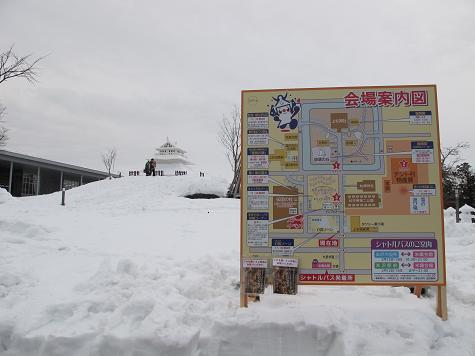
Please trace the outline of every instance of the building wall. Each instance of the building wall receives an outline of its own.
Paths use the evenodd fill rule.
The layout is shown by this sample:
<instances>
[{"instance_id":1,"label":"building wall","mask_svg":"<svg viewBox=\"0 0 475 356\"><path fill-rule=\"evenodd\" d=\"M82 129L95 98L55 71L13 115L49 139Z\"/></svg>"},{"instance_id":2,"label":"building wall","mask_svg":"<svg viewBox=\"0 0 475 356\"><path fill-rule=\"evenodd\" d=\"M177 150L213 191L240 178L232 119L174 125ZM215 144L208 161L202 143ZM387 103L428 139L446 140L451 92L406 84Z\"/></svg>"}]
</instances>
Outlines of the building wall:
<instances>
[{"instance_id":1,"label":"building wall","mask_svg":"<svg viewBox=\"0 0 475 356\"><path fill-rule=\"evenodd\" d=\"M85 184L106 178L108 174L98 175L91 174L89 170L85 169L81 171L79 166L73 173L72 168L59 166L55 167L50 164L47 168L42 162L23 159L23 163L12 160L0 155L0 187L9 191L11 195L17 197L44 194L49 194L61 190L62 188L69 189Z\"/></svg>"},{"instance_id":2,"label":"building wall","mask_svg":"<svg viewBox=\"0 0 475 356\"><path fill-rule=\"evenodd\" d=\"M40 169L40 185L39 194L49 194L60 190L61 184L61 172L50 169Z\"/></svg>"},{"instance_id":3,"label":"building wall","mask_svg":"<svg viewBox=\"0 0 475 356\"><path fill-rule=\"evenodd\" d=\"M10 162L6 161L0 161L0 188L3 188L7 190L9 189L9 185L10 167Z\"/></svg>"}]
</instances>

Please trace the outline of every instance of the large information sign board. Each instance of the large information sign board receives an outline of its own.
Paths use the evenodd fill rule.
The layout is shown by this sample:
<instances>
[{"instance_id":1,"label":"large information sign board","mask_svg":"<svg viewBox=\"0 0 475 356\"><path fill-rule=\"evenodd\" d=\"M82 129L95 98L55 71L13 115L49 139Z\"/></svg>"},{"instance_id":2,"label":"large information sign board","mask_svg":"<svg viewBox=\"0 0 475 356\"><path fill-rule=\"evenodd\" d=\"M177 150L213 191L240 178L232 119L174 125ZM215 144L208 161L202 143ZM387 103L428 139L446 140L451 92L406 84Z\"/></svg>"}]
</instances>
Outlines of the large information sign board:
<instances>
[{"instance_id":1,"label":"large information sign board","mask_svg":"<svg viewBox=\"0 0 475 356\"><path fill-rule=\"evenodd\" d=\"M436 89L435 85L329 88L315 89L248 90L242 92L242 126L241 261L266 260L270 266L275 258L291 258L298 261L298 283L303 284L393 285L445 285L445 262L439 134Z\"/></svg>"}]
</instances>

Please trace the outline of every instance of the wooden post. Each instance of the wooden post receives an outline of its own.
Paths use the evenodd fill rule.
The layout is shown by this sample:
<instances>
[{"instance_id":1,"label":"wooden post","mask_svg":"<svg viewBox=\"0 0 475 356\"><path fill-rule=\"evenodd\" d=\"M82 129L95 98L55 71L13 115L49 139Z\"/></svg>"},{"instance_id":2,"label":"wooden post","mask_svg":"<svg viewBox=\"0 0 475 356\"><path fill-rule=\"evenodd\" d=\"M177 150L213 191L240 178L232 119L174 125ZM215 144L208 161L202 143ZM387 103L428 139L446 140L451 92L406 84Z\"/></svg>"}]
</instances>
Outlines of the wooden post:
<instances>
[{"instance_id":1,"label":"wooden post","mask_svg":"<svg viewBox=\"0 0 475 356\"><path fill-rule=\"evenodd\" d=\"M241 308L246 307L247 309L248 305L248 298L246 293L245 292L245 288L244 273L242 265L242 260L241 258L240 265L241 263L240 270L240 306Z\"/></svg>"},{"instance_id":2,"label":"wooden post","mask_svg":"<svg viewBox=\"0 0 475 356\"><path fill-rule=\"evenodd\" d=\"M437 286L436 314L444 321L448 319L447 299L446 286Z\"/></svg>"},{"instance_id":3,"label":"wooden post","mask_svg":"<svg viewBox=\"0 0 475 356\"><path fill-rule=\"evenodd\" d=\"M420 286L415 286L414 289L414 294L419 298L421 297L422 291L422 287Z\"/></svg>"}]
</instances>

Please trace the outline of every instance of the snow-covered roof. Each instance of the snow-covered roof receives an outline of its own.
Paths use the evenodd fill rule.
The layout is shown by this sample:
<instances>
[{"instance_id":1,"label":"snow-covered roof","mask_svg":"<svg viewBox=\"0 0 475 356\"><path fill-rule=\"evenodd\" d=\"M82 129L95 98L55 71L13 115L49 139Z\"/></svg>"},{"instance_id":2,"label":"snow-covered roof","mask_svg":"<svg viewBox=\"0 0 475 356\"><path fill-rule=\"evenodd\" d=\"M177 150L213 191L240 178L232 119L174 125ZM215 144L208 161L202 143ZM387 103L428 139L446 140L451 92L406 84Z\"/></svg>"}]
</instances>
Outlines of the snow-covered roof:
<instances>
[{"instance_id":1,"label":"snow-covered roof","mask_svg":"<svg viewBox=\"0 0 475 356\"><path fill-rule=\"evenodd\" d=\"M167 141L167 142L160 146L160 148L175 147L173 144Z\"/></svg>"},{"instance_id":2,"label":"snow-covered roof","mask_svg":"<svg viewBox=\"0 0 475 356\"><path fill-rule=\"evenodd\" d=\"M168 137L167 136L167 141L158 148L157 151L163 151L163 149L174 149L177 151L179 151L185 153L186 151L177 146L175 142L175 144L171 143Z\"/></svg>"}]
</instances>

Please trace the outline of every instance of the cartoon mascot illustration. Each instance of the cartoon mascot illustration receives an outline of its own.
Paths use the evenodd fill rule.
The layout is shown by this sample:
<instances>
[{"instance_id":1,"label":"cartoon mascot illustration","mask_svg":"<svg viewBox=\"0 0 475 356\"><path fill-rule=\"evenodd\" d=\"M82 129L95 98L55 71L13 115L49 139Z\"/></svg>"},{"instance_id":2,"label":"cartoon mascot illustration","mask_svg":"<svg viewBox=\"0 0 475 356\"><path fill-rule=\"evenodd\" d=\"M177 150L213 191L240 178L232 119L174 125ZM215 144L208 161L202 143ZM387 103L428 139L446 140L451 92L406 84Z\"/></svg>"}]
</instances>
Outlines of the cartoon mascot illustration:
<instances>
[{"instance_id":1,"label":"cartoon mascot illustration","mask_svg":"<svg viewBox=\"0 0 475 356\"><path fill-rule=\"evenodd\" d=\"M298 120L294 117L300 112L300 101L301 100L297 99L297 103L293 98L291 101L287 100L288 92L284 95L278 95L277 98L273 98L275 105L271 105L270 114L278 123L277 127L281 129L281 131L289 131L289 129L295 129L298 124Z\"/></svg>"}]
</instances>

